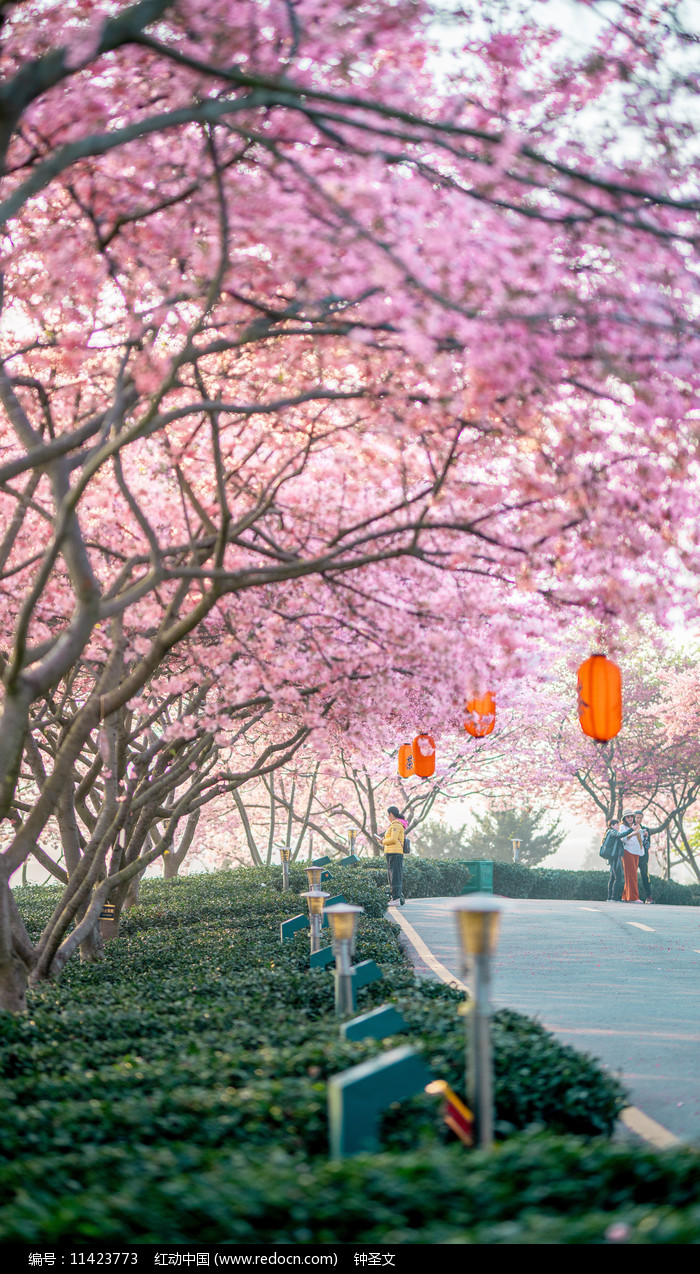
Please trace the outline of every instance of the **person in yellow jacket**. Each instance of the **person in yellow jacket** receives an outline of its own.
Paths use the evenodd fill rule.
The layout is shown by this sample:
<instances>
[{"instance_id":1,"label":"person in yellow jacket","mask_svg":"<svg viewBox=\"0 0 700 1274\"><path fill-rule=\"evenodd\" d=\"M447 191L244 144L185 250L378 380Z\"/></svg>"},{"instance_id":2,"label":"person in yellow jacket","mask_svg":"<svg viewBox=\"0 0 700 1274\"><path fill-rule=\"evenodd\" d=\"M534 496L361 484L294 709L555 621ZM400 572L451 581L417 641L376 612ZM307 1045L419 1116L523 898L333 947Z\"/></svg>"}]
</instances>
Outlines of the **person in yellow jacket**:
<instances>
[{"instance_id":1,"label":"person in yellow jacket","mask_svg":"<svg viewBox=\"0 0 700 1274\"><path fill-rule=\"evenodd\" d=\"M407 825L406 820L402 819L397 806L390 806L387 811L391 821L383 837L383 845L388 872L390 889L392 896L388 906L404 905L405 900L402 890L403 861L405 834Z\"/></svg>"}]
</instances>

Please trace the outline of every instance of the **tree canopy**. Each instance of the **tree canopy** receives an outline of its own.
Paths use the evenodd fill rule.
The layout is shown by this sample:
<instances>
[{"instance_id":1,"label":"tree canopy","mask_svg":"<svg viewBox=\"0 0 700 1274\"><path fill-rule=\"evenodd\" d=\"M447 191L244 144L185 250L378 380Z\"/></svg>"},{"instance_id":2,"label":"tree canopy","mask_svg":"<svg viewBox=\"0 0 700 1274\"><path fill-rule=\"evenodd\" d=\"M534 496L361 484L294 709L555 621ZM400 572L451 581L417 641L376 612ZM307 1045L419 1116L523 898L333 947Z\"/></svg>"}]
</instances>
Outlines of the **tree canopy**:
<instances>
[{"instance_id":1,"label":"tree canopy","mask_svg":"<svg viewBox=\"0 0 700 1274\"><path fill-rule=\"evenodd\" d=\"M226 746L248 714L269 714L274 746L313 732L326 752L340 733L388 744L409 728L454 729L464 697L507 675L536 672L543 648L581 610L608 626L645 610L666 623L671 604L696 613L698 344L697 288L698 172L686 105L698 82L685 54L695 38L675 7L643 3L598 24L582 53L558 44L558 34L506 1L493 18L476 3L454 14L458 53L447 64L434 44L442 12L428 3L209 0L29 1L2 7L0 166L3 245L0 329L0 562L3 699L0 726L0 815L7 820L0 859L0 1005L20 1005L27 976L50 975L56 957L91 933L104 898L138 870L118 842L133 792L117 741L156 691L166 700L192 688L206 720L170 722L178 739L205 726L214 747ZM8 882L64 807L71 827L86 751L102 758L99 805L41 959L14 905ZM24 809L18 788L30 772L41 793ZM47 727L52 738L42 768L32 765ZM248 753L235 774L255 773L259 758Z\"/></svg>"}]
</instances>

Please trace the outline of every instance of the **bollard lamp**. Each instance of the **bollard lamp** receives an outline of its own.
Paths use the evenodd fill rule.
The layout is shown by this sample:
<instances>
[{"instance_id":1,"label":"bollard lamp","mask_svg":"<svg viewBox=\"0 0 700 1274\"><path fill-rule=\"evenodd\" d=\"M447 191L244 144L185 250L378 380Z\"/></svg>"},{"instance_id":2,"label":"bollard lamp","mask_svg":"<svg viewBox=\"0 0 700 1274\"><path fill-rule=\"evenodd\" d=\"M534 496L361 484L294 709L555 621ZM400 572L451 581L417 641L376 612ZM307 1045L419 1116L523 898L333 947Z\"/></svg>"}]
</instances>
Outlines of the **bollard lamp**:
<instances>
[{"instance_id":1,"label":"bollard lamp","mask_svg":"<svg viewBox=\"0 0 700 1274\"><path fill-rule=\"evenodd\" d=\"M459 898L453 906L457 920L459 937L464 961L474 956L493 955L497 946L501 907L499 901L488 894L476 893Z\"/></svg>"},{"instance_id":2,"label":"bollard lamp","mask_svg":"<svg viewBox=\"0 0 700 1274\"><path fill-rule=\"evenodd\" d=\"M291 846L279 846L282 868L282 881L283 891L289 890L289 865L291 854Z\"/></svg>"},{"instance_id":3,"label":"bollard lamp","mask_svg":"<svg viewBox=\"0 0 700 1274\"><path fill-rule=\"evenodd\" d=\"M464 966L471 966L473 981L473 999L469 1001L465 1019L467 1059L466 1073L469 1104L475 1115L478 1144L486 1149L492 1145L494 1120L493 1081L491 1052L489 988L491 972L491 959L497 947L501 902L489 894L477 893L459 898L453 907L456 916Z\"/></svg>"},{"instance_id":4,"label":"bollard lamp","mask_svg":"<svg viewBox=\"0 0 700 1274\"><path fill-rule=\"evenodd\" d=\"M316 890L311 890L301 895L307 899L310 917L310 949L312 954L320 950L323 908L324 902L330 895L324 891Z\"/></svg>"},{"instance_id":5,"label":"bollard lamp","mask_svg":"<svg viewBox=\"0 0 700 1274\"><path fill-rule=\"evenodd\" d=\"M318 890L311 890L299 895L306 898L308 903L309 912L311 916L322 916L324 900L331 896L329 893Z\"/></svg>"},{"instance_id":6,"label":"bollard lamp","mask_svg":"<svg viewBox=\"0 0 700 1274\"><path fill-rule=\"evenodd\" d=\"M365 908L345 903L339 903L325 909L329 918L333 934L333 943L336 961L335 980L335 1005L336 1015L341 1016L354 1012L355 1003L351 950L358 917Z\"/></svg>"},{"instance_id":7,"label":"bollard lamp","mask_svg":"<svg viewBox=\"0 0 700 1274\"><path fill-rule=\"evenodd\" d=\"M364 911L363 907L340 902L326 909L326 913L331 923L334 940L339 941L351 941L354 935L357 919Z\"/></svg>"},{"instance_id":8,"label":"bollard lamp","mask_svg":"<svg viewBox=\"0 0 700 1274\"><path fill-rule=\"evenodd\" d=\"M309 891L319 891L321 884L322 867L314 866L307 866L305 869L307 876Z\"/></svg>"}]
</instances>

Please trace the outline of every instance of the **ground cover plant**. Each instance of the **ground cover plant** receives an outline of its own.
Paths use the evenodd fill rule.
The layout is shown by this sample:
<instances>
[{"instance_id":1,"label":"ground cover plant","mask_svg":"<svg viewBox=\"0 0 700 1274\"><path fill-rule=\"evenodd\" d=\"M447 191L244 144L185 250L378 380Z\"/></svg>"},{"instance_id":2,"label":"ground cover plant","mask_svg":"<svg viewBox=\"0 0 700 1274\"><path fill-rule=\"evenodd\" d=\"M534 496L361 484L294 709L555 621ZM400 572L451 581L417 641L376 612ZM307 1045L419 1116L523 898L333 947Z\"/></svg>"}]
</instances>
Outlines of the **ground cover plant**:
<instances>
[{"instance_id":1,"label":"ground cover plant","mask_svg":"<svg viewBox=\"0 0 700 1274\"><path fill-rule=\"evenodd\" d=\"M291 892L281 893L278 869L254 869L144 884L142 902L129 913L103 964L70 965L63 980L36 989L27 1016L0 1015L0 1241L88 1237L181 1241L446 1241L540 1241L541 1225L559 1241L582 1241L580 1234L603 1236L611 1214L624 1209L636 1238L641 1207L660 1194L667 1206L655 1229L639 1231L650 1241L686 1233L693 1217L675 1212L690 1205L700 1174L698 1157L637 1157L599 1137L611 1131L624 1099L619 1083L582 1054L559 1044L534 1022L508 1011L495 1015L494 1045L500 1149L486 1157L451 1143L431 1097L419 1097L386 1115L381 1152L338 1165L327 1162L326 1077L408 1039L422 1050L434 1073L463 1090L464 1041L458 990L414 977L393 924L383 918L388 892L363 870L334 868L333 888L365 907L356 958L376 958L386 977L360 993L360 1009L392 999L408 1023L409 1033L389 1041L341 1042L334 1016L332 975L308 969L308 937L280 946L279 922L302 907L295 892L306 883L300 868L293 871ZM53 891L32 887L22 899L39 927Z\"/></svg>"}]
</instances>

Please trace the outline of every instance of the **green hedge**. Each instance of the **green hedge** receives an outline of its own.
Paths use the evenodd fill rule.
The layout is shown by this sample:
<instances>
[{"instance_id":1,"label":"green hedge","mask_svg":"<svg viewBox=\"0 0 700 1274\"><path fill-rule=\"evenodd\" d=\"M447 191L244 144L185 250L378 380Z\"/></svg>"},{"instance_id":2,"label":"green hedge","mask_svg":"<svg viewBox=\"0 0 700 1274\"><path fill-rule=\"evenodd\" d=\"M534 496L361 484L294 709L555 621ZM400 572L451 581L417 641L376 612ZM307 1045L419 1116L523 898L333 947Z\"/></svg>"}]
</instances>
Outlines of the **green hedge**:
<instances>
[{"instance_id":1,"label":"green hedge","mask_svg":"<svg viewBox=\"0 0 700 1274\"><path fill-rule=\"evenodd\" d=\"M329 1076L411 1038L436 1074L464 1091L464 1039L459 992L436 982L417 979L402 949L397 927L381 918L388 892L359 868L334 872L333 888L367 907L359 930L357 959L374 958L384 969L385 978L360 992L359 1010L390 999L408 1022L409 1034L385 1041L341 1042L333 1012L333 974L308 970L308 934L281 946L278 923L301 908L297 895L279 890L279 869L253 869L167 882L144 882L141 904L126 915L120 940L108 944L108 960L98 965L71 964L61 982L33 991L28 1016L0 1018L0 1241L119 1235L174 1240L254 1237L270 1241L268 1213L281 1215L275 1189L298 1190L299 1175L320 1173L319 1187L331 1191L326 1227L337 1204L337 1186L355 1167L327 1165L326 1081ZM495 1018L493 1030L497 1127L501 1138L532 1125L589 1135L610 1132L625 1098L619 1084L589 1058L559 1043L540 1026L518 1014L503 1010ZM386 1115L381 1133L406 1215L413 1215L410 1180L423 1156L446 1154L444 1170L456 1178L469 1159L460 1145L455 1157L434 1099L422 1095ZM20 907L38 923L53 890L17 890ZM313 1200L283 1206L288 1226L315 1227ZM362 1223L375 1239L387 1220L380 1198ZM444 1196L440 1223L452 1227L449 1200ZM374 1181L371 1156L365 1169Z\"/></svg>"},{"instance_id":2,"label":"green hedge","mask_svg":"<svg viewBox=\"0 0 700 1274\"><path fill-rule=\"evenodd\" d=\"M591 871L570 871L543 867L531 868L520 864L495 862L494 867L494 891L504 896L519 898L559 899L593 901L606 901L609 870ZM656 903L687 906L700 906L700 885L684 885L650 875L653 898Z\"/></svg>"},{"instance_id":3,"label":"green hedge","mask_svg":"<svg viewBox=\"0 0 700 1274\"><path fill-rule=\"evenodd\" d=\"M130 1240L159 1243L380 1243L482 1244L631 1242L636 1244L693 1243L700 1241L700 1155L689 1148L660 1153L573 1138L520 1134L489 1153L441 1145L402 1154L362 1155L338 1164L277 1151L263 1157L228 1147L213 1151L189 1145L113 1146L25 1160L20 1165L0 1164L0 1240L33 1243Z\"/></svg>"},{"instance_id":4,"label":"green hedge","mask_svg":"<svg viewBox=\"0 0 700 1274\"><path fill-rule=\"evenodd\" d=\"M494 893L507 897L595 901L606 901L609 871L572 871L543 867L531 868L521 864L495 861L493 867ZM404 860L404 890L407 897L448 897L465 893L469 880L469 872L465 863L458 860L425 859L411 855ZM657 877L650 876L654 901L663 904L690 906L700 906L700 884L684 885ZM363 859L363 864L370 865L373 860ZM383 865L382 860L374 860L376 866Z\"/></svg>"}]
</instances>

